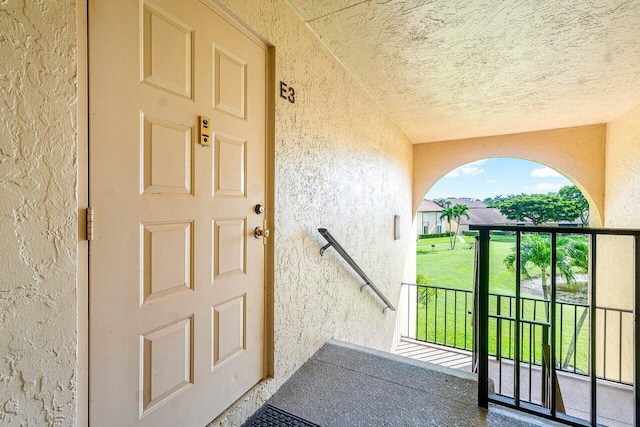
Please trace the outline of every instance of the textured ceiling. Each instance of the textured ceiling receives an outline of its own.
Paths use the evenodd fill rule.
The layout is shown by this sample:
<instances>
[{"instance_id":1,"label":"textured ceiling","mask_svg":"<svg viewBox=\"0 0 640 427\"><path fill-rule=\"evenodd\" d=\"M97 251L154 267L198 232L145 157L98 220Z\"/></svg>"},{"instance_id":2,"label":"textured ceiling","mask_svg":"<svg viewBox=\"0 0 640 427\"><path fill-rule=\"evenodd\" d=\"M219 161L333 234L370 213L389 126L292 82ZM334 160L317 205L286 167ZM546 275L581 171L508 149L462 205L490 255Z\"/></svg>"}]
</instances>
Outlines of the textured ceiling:
<instances>
[{"instance_id":1,"label":"textured ceiling","mask_svg":"<svg viewBox=\"0 0 640 427\"><path fill-rule=\"evenodd\" d=\"M286 0L389 116L416 143L549 129L606 122L640 103L640 0L357 0Z\"/></svg>"}]
</instances>

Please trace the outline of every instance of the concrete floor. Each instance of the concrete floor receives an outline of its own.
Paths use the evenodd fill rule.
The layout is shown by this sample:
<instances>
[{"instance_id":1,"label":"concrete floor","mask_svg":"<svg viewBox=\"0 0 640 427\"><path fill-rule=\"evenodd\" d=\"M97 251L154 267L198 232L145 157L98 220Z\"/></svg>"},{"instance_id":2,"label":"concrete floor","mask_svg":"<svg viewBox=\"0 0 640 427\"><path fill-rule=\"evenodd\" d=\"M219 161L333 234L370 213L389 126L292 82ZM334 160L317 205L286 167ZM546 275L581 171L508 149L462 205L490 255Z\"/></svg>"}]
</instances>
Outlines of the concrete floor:
<instances>
[{"instance_id":1,"label":"concrete floor","mask_svg":"<svg viewBox=\"0 0 640 427\"><path fill-rule=\"evenodd\" d=\"M496 406L491 406L488 411L477 407L477 379L473 374L338 341L331 340L307 361L278 391L267 403L324 427L371 426L506 426L541 426L560 425Z\"/></svg>"}]
</instances>

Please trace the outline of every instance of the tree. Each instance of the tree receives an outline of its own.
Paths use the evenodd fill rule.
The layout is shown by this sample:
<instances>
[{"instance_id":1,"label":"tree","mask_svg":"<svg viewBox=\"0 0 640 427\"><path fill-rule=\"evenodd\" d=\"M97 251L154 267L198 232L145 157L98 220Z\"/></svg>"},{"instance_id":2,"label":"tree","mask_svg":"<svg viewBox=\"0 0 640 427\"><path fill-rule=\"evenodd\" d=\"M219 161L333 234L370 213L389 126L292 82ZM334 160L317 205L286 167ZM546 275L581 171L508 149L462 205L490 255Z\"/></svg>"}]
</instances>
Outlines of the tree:
<instances>
[{"instance_id":1,"label":"tree","mask_svg":"<svg viewBox=\"0 0 640 427\"><path fill-rule=\"evenodd\" d=\"M531 278L530 270L531 266L537 266L541 271L541 280L544 298L546 301L550 300L547 278L547 272L550 267L551 259L551 240L549 235L537 234L524 234L521 242L520 265L522 275L526 278ZM575 282L575 272L585 273L588 271L588 244L582 241L569 239L565 237L559 237L556 241L556 267L560 274L566 278L568 285ZM575 331L562 366L566 367L570 361L575 348L578 336L588 313L585 308L575 327ZM504 263L509 271L513 271L516 260L516 246L514 251L504 259ZM549 306L545 305L546 318L549 319Z\"/></svg>"},{"instance_id":2,"label":"tree","mask_svg":"<svg viewBox=\"0 0 640 427\"><path fill-rule=\"evenodd\" d=\"M589 248L588 244L583 241L574 241L570 247L567 255L570 257L570 262L577 272L582 273L587 273L589 261L588 258ZM570 343L566 356L561 367L565 368L569 365L572 356L575 351L575 349L578 337L588 314L588 309L584 307L580 318L575 326L575 332Z\"/></svg>"},{"instance_id":3,"label":"tree","mask_svg":"<svg viewBox=\"0 0 640 427\"><path fill-rule=\"evenodd\" d=\"M580 216L583 225L588 225L589 221L589 203L586 199L583 194L574 184L570 186L566 186L562 188L558 191L558 195L568 200L573 200L578 206L581 211Z\"/></svg>"},{"instance_id":4,"label":"tree","mask_svg":"<svg viewBox=\"0 0 640 427\"><path fill-rule=\"evenodd\" d=\"M456 221L456 231L454 237L452 249L455 249L455 246L460 225L460 222L463 216L469 219L470 217L468 213L470 208L464 204L458 204L453 206L454 218Z\"/></svg>"},{"instance_id":5,"label":"tree","mask_svg":"<svg viewBox=\"0 0 640 427\"><path fill-rule=\"evenodd\" d=\"M483 201L489 208L498 208L499 205L504 201L517 197L518 196L512 195L506 196L498 195L496 195L498 196L485 198Z\"/></svg>"},{"instance_id":6,"label":"tree","mask_svg":"<svg viewBox=\"0 0 640 427\"><path fill-rule=\"evenodd\" d=\"M451 222L455 217L455 212L453 207L449 206L446 206L448 207L444 208L440 215L440 219L445 219L447 222L449 231L450 249L453 250L454 248L453 238L451 230L452 226L451 227Z\"/></svg>"},{"instance_id":7,"label":"tree","mask_svg":"<svg viewBox=\"0 0 640 427\"><path fill-rule=\"evenodd\" d=\"M543 194L525 195L524 194L503 201L499 203L498 208L503 215L512 220L521 221L525 221L530 220L534 225L538 225L549 222L572 221L581 215L582 209L575 200L570 200L555 194L541 195Z\"/></svg>"},{"instance_id":8,"label":"tree","mask_svg":"<svg viewBox=\"0 0 640 427\"><path fill-rule=\"evenodd\" d=\"M522 238L520 252L520 264L521 274L526 278L531 278L530 270L532 266L538 267L541 272L541 282L545 300L549 300L549 291L547 283L547 276L551 261L551 240L549 235L536 233L534 234L524 234ZM568 284L575 281L575 277L571 258L569 255L570 251L571 241L565 237L559 237L556 241L556 268L566 279ZM503 262L509 271L513 271L516 259L516 252L517 248L514 247L514 251L505 258Z\"/></svg>"}]
</instances>

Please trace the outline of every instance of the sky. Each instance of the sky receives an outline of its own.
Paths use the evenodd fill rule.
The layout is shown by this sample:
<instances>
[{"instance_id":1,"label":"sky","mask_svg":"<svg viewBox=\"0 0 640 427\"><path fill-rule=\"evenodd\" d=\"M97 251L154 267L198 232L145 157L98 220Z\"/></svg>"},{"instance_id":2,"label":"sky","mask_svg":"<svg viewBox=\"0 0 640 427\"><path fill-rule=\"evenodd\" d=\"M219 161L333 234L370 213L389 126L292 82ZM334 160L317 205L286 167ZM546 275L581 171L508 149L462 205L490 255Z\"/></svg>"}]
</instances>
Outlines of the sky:
<instances>
[{"instance_id":1,"label":"sky","mask_svg":"<svg viewBox=\"0 0 640 427\"><path fill-rule=\"evenodd\" d=\"M449 197L456 198L462 197L480 199L480 200L498 195L529 194L556 192L565 185L573 185L568 179L553 169L541 164L525 160L510 158L492 158L467 164L451 171L437 182L429 191L425 197L427 199L436 199Z\"/></svg>"}]
</instances>

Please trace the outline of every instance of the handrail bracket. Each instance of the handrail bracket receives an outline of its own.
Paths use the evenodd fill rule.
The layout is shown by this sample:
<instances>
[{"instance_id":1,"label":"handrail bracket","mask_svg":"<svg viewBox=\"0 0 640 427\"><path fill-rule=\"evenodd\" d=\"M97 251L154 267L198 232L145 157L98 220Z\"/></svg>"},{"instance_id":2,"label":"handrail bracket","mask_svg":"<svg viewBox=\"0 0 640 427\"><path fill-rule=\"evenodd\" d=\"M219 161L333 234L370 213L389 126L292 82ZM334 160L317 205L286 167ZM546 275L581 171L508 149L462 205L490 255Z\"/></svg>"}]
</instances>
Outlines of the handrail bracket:
<instances>
[{"instance_id":1,"label":"handrail bracket","mask_svg":"<svg viewBox=\"0 0 640 427\"><path fill-rule=\"evenodd\" d=\"M320 249L320 255L323 256L325 251L333 245L330 241L329 243L328 243Z\"/></svg>"}]
</instances>

